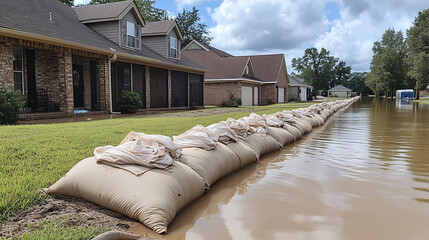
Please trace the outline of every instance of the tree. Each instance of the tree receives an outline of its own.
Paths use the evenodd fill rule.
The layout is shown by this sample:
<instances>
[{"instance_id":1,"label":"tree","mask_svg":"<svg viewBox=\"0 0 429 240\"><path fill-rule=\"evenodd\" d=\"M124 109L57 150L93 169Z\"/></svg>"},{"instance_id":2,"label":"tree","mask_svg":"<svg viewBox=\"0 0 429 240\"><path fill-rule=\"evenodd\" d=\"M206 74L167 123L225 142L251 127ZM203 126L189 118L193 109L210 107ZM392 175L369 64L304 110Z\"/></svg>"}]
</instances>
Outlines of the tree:
<instances>
[{"instance_id":1,"label":"tree","mask_svg":"<svg viewBox=\"0 0 429 240\"><path fill-rule=\"evenodd\" d=\"M367 85L366 87L365 81L368 75L368 73L366 72L352 72L354 73L350 73L349 77L344 83L343 81L343 85L355 92L361 93L361 95L365 95L366 96L370 94L370 89Z\"/></svg>"},{"instance_id":2,"label":"tree","mask_svg":"<svg viewBox=\"0 0 429 240\"><path fill-rule=\"evenodd\" d=\"M334 70L334 77L330 85L331 88L339 84L344 85L344 81L345 82L349 79L351 71L351 66L347 66L345 61L339 61Z\"/></svg>"},{"instance_id":3,"label":"tree","mask_svg":"<svg viewBox=\"0 0 429 240\"><path fill-rule=\"evenodd\" d=\"M407 62L410 67L407 75L414 79L415 79L415 83L416 99L419 99L419 91L427 87L429 83L429 9L426 9L418 14L413 23L413 25L407 32L408 55Z\"/></svg>"},{"instance_id":4,"label":"tree","mask_svg":"<svg viewBox=\"0 0 429 240\"><path fill-rule=\"evenodd\" d=\"M61 2L69 6L73 6L74 4L74 0L58 0Z\"/></svg>"},{"instance_id":5,"label":"tree","mask_svg":"<svg viewBox=\"0 0 429 240\"><path fill-rule=\"evenodd\" d=\"M167 11L163 9L157 8L154 6L156 2L155 0L135 0L135 2L142 16L145 21L159 21L168 19L167 12ZM98 4L110 3L114 2L125 1L123 0L91 0L89 4L91 5Z\"/></svg>"},{"instance_id":6,"label":"tree","mask_svg":"<svg viewBox=\"0 0 429 240\"><path fill-rule=\"evenodd\" d=\"M390 28L383 34L381 42L375 41L372 49L374 54L371 64L371 71L366 81L369 87L373 90L376 95L378 95L384 91L390 91L392 100L396 89L403 85L407 78L406 74L407 68L405 61L406 53L406 46L402 31L395 32L395 30Z\"/></svg>"},{"instance_id":7,"label":"tree","mask_svg":"<svg viewBox=\"0 0 429 240\"><path fill-rule=\"evenodd\" d=\"M182 48L185 46L193 40L196 40L203 43L209 44L212 39L209 35L207 28L207 24L199 22L200 18L196 7L193 7L191 11L183 9L182 13L178 13L177 17L175 19L178 25L181 32L183 38L181 44Z\"/></svg>"},{"instance_id":8,"label":"tree","mask_svg":"<svg viewBox=\"0 0 429 240\"><path fill-rule=\"evenodd\" d=\"M303 58L292 58L292 64L293 68L298 72L300 77L304 79L306 83L312 85L314 89L319 90L324 90L326 91L329 87L331 82L335 77L335 66L339 59L329 55L329 51L323 48L322 48L320 52L315 48L306 48Z\"/></svg>"}]
</instances>

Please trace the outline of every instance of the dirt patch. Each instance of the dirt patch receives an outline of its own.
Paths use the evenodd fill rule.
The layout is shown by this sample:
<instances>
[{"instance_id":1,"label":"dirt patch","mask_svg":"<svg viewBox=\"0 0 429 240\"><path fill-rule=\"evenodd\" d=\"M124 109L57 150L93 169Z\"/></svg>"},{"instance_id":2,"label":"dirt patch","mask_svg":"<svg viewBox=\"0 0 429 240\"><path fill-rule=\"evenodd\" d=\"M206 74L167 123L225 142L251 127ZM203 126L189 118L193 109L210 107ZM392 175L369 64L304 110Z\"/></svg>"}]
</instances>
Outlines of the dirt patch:
<instances>
[{"instance_id":1,"label":"dirt patch","mask_svg":"<svg viewBox=\"0 0 429 240\"><path fill-rule=\"evenodd\" d=\"M125 232L131 227L129 225L137 222L119 213L107 209L89 202L81 199L58 195L52 196L54 197L47 198L31 208L23 212L18 213L10 218L6 221L0 224L0 238L9 238L16 237L20 238L24 233L30 230L29 225L34 225L46 220L57 219L68 216L71 219L67 220L73 222L73 226L80 227L97 227L105 229L119 230Z\"/></svg>"}]
</instances>

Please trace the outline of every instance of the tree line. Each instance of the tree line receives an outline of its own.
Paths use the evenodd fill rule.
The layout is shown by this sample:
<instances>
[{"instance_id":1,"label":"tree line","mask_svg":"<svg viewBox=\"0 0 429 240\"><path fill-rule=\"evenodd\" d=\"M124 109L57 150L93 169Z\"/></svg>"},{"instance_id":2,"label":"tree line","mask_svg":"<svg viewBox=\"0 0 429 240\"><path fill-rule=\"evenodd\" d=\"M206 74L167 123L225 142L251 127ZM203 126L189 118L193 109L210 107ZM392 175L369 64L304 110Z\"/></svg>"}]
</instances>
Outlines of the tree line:
<instances>
[{"instance_id":1,"label":"tree line","mask_svg":"<svg viewBox=\"0 0 429 240\"><path fill-rule=\"evenodd\" d=\"M370 94L370 89L365 84L365 80L368 73L364 72L352 72L352 67L348 65L345 61L340 60L340 59L330 55L330 52L323 48L319 52L318 49L313 47L314 48L307 48L304 53L303 57L292 59L292 66L297 73L290 73L293 75L303 78L306 83L312 86L314 90L322 90L326 93L327 90L338 85L342 85L356 92L366 95Z\"/></svg>"},{"instance_id":2,"label":"tree line","mask_svg":"<svg viewBox=\"0 0 429 240\"><path fill-rule=\"evenodd\" d=\"M385 92L393 98L397 89L404 88L411 88L415 90L416 99L419 99L419 91L426 88L429 83L429 8L418 14L414 21L412 26L407 31L407 38L405 39L403 33L390 28L383 33L381 41L374 42L373 51L373 57L370 68L371 70L365 83L374 91L376 97Z\"/></svg>"},{"instance_id":3,"label":"tree line","mask_svg":"<svg viewBox=\"0 0 429 240\"><path fill-rule=\"evenodd\" d=\"M209 44L212 39L209 34L209 32L207 29L207 25L201 21L199 14L199 10L194 6L192 10L188 10L184 9L175 16L173 17L168 15L168 10L162 9L155 7L156 1L154 0L134 0L143 18L146 22L150 22L166 20L175 20L181 32L183 38L181 42L181 46L184 47L185 46L194 39L200 42L204 43ZM80 5L78 6L101 4L123 1L125 0L91 0L88 4ZM58 0L67 5L72 6L74 5L74 0Z\"/></svg>"}]
</instances>

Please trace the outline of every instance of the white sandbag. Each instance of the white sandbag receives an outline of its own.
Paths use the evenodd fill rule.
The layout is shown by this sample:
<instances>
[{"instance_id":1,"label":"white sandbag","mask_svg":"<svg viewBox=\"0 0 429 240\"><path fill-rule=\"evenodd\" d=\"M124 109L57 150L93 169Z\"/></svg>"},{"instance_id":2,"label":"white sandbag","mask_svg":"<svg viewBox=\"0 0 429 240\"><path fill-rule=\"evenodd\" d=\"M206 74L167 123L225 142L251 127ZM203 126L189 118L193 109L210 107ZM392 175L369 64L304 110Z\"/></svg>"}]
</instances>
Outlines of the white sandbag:
<instances>
[{"instance_id":1,"label":"white sandbag","mask_svg":"<svg viewBox=\"0 0 429 240\"><path fill-rule=\"evenodd\" d=\"M253 150L241 140L236 141L238 142L231 142L226 145L229 148L237 155L240 161L240 167L243 167L251 163L258 162L259 158L254 150Z\"/></svg>"},{"instance_id":2,"label":"white sandbag","mask_svg":"<svg viewBox=\"0 0 429 240\"><path fill-rule=\"evenodd\" d=\"M285 124L284 126L283 124L283 129L287 130L290 133L294 136L294 141L295 141L302 137L303 133L304 132L301 132L298 128L294 126L289 124Z\"/></svg>"},{"instance_id":3,"label":"white sandbag","mask_svg":"<svg viewBox=\"0 0 429 240\"><path fill-rule=\"evenodd\" d=\"M163 146L165 147L166 152L168 152L173 159L173 160L177 160L180 157L181 153L181 149L175 146L172 139L168 136L152 134L147 134L139 132L134 132L132 131L128 133L128 135L121 141L120 145L128 141L137 141L137 139L145 140L146 139L151 139Z\"/></svg>"},{"instance_id":4,"label":"white sandbag","mask_svg":"<svg viewBox=\"0 0 429 240\"><path fill-rule=\"evenodd\" d=\"M183 148L181 158L180 156L179 161L187 165L202 177L206 184L207 189L220 178L240 168L240 160L238 156L232 150L222 143L218 143L215 149L210 151L205 150L200 148Z\"/></svg>"},{"instance_id":5,"label":"white sandbag","mask_svg":"<svg viewBox=\"0 0 429 240\"><path fill-rule=\"evenodd\" d=\"M218 137L218 142L220 142L226 144L227 144L232 141L235 142L238 140L238 136L236 132L232 130L229 126L225 121L221 121L221 122L209 125L210 126L207 126L208 129L216 133Z\"/></svg>"},{"instance_id":6,"label":"white sandbag","mask_svg":"<svg viewBox=\"0 0 429 240\"><path fill-rule=\"evenodd\" d=\"M256 154L258 159L259 159L261 155L277 150L278 150L282 147L273 137L266 135L256 134L252 134L243 139L243 143L244 143L249 146L252 150L254 150Z\"/></svg>"},{"instance_id":7,"label":"white sandbag","mask_svg":"<svg viewBox=\"0 0 429 240\"><path fill-rule=\"evenodd\" d=\"M267 135L268 135L274 138L279 144L280 142L281 147L284 147L286 144L294 141L294 136L283 128L272 127L268 127L268 130Z\"/></svg>"},{"instance_id":8,"label":"white sandbag","mask_svg":"<svg viewBox=\"0 0 429 240\"><path fill-rule=\"evenodd\" d=\"M314 114L313 117L314 118L318 121L318 125L320 126L324 124L325 122L324 118L319 114Z\"/></svg>"},{"instance_id":9,"label":"white sandbag","mask_svg":"<svg viewBox=\"0 0 429 240\"><path fill-rule=\"evenodd\" d=\"M245 122L250 126L250 132L253 133L258 133L263 135L267 133L267 125L264 118L258 114L252 113L247 117L243 117L237 120Z\"/></svg>"},{"instance_id":10,"label":"white sandbag","mask_svg":"<svg viewBox=\"0 0 429 240\"><path fill-rule=\"evenodd\" d=\"M302 118L295 118L295 125L299 130L303 131L303 134L306 134L312 131L312 125L306 120Z\"/></svg>"},{"instance_id":11,"label":"white sandbag","mask_svg":"<svg viewBox=\"0 0 429 240\"><path fill-rule=\"evenodd\" d=\"M248 134L250 134L250 127L247 123L247 122L230 118L228 118L226 122L231 129L236 132L237 135L243 138L247 137Z\"/></svg>"},{"instance_id":12,"label":"white sandbag","mask_svg":"<svg viewBox=\"0 0 429 240\"><path fill-rule=\"evenodd\" d=\"M157 168L164 169L169 167L173 162L173 160L170 155L166 150L165 146L160 144L156 140L141 137L134 139L136 141L125 141L120 145L116 147L110 145L102 147L98 147L94 150L94 154L97 162L102 163L113 165L133 164L143 166L147 168Z\"/></svg>"},{"instance_id":13,"label":"white sandbag","mask_svg":"<svg viewBox=\"0 0 429 240\"><path fill-rule=\"evenodd\" d=\"M95 158L91 157L83 160L78 163L63 177L45 191L49 193L66 195L81 198L120 213L137 220L158 233L166 233L168 224L172 221L178 211L184 207L189 203L204 193L204 183L200 176L187 166L179 162L175 161L171 167L167 170L153 169L140 176L136 176L126 171L103 164L97 164Z\"/></svg>"},{"instance_id":14,"label":"white sandbag","mask_svg":"<svg viewBox=\"0 0 429 240\"><path fill-rule=\"evenodd\" d=\"M201 148L207 150L211 150L215 149L218 139L216 133L201 125L197 125L183 133L178 136L173 136L173 141L175 146L182 148Z\"/></svg>"},{"instance_id":15,"label":"white sandbag","mask_svg":"<svg viewBox=\"0 0 429 240\"><path fill-rule=\"evenodd\" d=\"M284 121L283 121L276 116L277 115L272 114L270 115L263 115L264 119L265 117L266 123L269 127L282 127L284 125Z\"/></svg>"}]
</instances>

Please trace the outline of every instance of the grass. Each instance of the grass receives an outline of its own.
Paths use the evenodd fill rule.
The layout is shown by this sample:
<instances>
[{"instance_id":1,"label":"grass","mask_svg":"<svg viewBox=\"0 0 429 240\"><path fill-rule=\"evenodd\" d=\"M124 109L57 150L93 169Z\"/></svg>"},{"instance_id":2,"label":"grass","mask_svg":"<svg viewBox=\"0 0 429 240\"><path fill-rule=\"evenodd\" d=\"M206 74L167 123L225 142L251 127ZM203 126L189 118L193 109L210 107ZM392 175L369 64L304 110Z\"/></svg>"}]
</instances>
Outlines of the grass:
<instances>
[{"instance_id":1,"label":"grass","mask_svg":"<svg viewBox=\"0 0 429 240\"><path fill-rule=\"evenodd\" d=\"M44 198L38 191L51 185L64 175L69 169L82 159L93 156L94 147L108 145L116 145L131 131L143 132L149 134L159 134L171 136L180 134L198 124L207 125L231 118L238 118L249 115L255 108L260 109L259 114L268 114L283 110L309 106L315 102L307 102L305 103L293 103L277 104L266 106L242 107L250 111L225 113L207 116L191 117L153 117L141 116L81 122L50 124L0 126L0 197L0 222L5 220L14 213L25 210Z\"/></svg>"},{"instance_id":2,"label":"grass","mask_svg":"<svg viewBox=\"0 0 429 240\"><path fill-rule=\"evenodd\" d=\"M93 227L81 226L75 226L85 219L81 219L68 215L53 219L45 220L35 224L27 224L29 232L24 233L21 239L15 236L11 238L14 239L33 240L44 239L51 240L62 239L66 240L69 239L71 240L90 239L104 232L111 230L112 229L106 228Z\"/></svg>"},{"instance_id":3,"label":"grass","mask_svg":"<svg viewBox=\"0 0 429 240\"><path fill-rule=\"evenodd\" d=\"M422 104L429 104L429 99L421 99L419 100L413 100L413 102L416 102Z\"/></svg>"}]
</instances>

